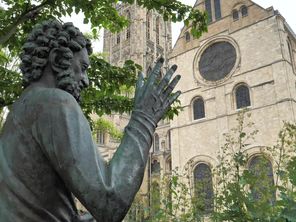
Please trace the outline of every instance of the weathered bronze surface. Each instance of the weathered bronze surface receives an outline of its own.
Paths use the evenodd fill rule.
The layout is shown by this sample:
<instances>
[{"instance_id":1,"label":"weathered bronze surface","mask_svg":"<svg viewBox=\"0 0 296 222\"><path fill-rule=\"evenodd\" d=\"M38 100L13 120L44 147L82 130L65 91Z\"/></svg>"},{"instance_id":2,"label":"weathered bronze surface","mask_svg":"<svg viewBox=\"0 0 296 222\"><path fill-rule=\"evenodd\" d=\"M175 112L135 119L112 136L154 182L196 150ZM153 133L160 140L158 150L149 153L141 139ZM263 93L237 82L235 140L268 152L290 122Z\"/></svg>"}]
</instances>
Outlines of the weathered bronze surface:
<instances>
[{"instance_id":1,"label":"weathered bronze surface","mask_svg":"<svg viewBox=\"0 0 296 222\"><path fill-rule=\"evenodd\" d=\"M230 73L234 66L236 62L237 54L236 56L236 51L233 45L227 42L221 41L223 42L218 42L214 43L211 45L203 52L199 61L199 70L201 75L205 80L210 81L217 81L222 79L228 75Z\"/></svg>"},{"instance_id":2,"label":"weathered bronze surface","mask_svg":"<svg viewBox=\"0 0 296 222\"><path fill-rule=\"evenodd\" d=\"M23 48L21 69L24 77L25 89L21 96L14 104L8 116L0 138L0 222L67 222L84 221L79 216L73 200L73 193L98 222L121 221L126 214L141 184L153 134L157 124L173 101L179 96L180 92L170 95L180 78L178 74L171 82L170 80L177 67L173 65L159 84L155 83L163 63L163 59L158 60L146 82L140 73L136 86L134 110L131 115L131 119L125 130L123 140L110 163L106 163L98 152L92 139L89 125L79 106L80 91L89 84L86 72L89 62L88 56L91 52L90 42L70 23L61 24L56 21L46 21L34 28Z\"/></svg>"}]
</instances>

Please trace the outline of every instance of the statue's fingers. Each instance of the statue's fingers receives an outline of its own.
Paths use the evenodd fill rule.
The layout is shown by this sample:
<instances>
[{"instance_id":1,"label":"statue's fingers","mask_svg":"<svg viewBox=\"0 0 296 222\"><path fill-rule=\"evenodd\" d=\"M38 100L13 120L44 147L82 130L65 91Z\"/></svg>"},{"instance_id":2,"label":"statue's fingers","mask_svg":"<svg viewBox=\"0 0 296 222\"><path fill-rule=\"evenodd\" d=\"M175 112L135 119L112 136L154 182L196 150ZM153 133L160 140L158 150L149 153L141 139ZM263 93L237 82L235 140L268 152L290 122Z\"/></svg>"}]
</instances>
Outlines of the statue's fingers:
<instances>
[{"instance_id":1,"label":"statue's fingers","mask_svg":"<svg viewBox=\"0 0 296 222\"><path fill-rule=\"evenodd\" d=\"M163 90L169 83L172 76L176 70L177 69L177 65L173 65L168 71L164 77L161 81L158 87L158 94L160 94Z\"/></svg>"},{"instance_id":2,"label":"statue's fingers","mask_svg":"<svg viewBox=\"0 0 296 222\"><path fill-rule=\"evenodd\" d=\"M181 91L177 91L177 92L170 96L168 100L166 101L165 106L167 110L175 100L181 95Z\"/></svg>"},{"instance_id":3,"label":"statue's fingers","mask_svg":"<svg viewBox=\"0 0 296 222\"><path fill-rule=\"evenodd\" d=\"M175 87L179 81L181 77L180 75L177 75L171 82L167 87L163 93L162 98L165 99L170 95Z\"/></svg>"},{"instance_id":4,"label":"statue's fingers","mask_svg":"<svg viewBox=\"0 0 296 222\"><path fill-rule=\"evenodd\" d=\"M165 59L162 58L158 59L158 60L156 64L151 72L151 73L147 81L147 89L149 89L154 85L155 81L160 74L160 71L162 66L164 62L164 60Z\"/></svg>"},{"instance_id":5,"label":"statue's fingers","mask_svg":"<svg viewBox=\"0 0 296 222\"><path fill-rule=\"evenodd\" d=\"M141 96L140 93L141 95L140 91L144 84L144 76L142 72L139 72L138 77L136 84L135 95L135 100L137 100L137 98Z\"/></svg>"}]
</instances>

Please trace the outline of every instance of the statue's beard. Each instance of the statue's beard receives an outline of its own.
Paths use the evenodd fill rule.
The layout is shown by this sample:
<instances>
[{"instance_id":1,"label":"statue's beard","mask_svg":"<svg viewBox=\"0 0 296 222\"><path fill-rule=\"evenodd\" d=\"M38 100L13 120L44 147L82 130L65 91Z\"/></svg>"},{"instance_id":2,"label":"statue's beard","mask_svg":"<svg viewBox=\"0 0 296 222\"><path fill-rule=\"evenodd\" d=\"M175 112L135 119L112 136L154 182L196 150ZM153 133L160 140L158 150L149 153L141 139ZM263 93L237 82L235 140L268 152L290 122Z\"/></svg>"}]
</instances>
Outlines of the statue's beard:
<instances>
[{"instance_id":1,"label":"statue's beard","mask_svg":"<svg viewBox=\"0 0 296 222\"><path fill-rule=\"evenodd\" d=\"M86 87L82 84L76 81L74 77L74 73L72 69L70 68L68 69L63 71L59 73L58 72L56 76L57 82L58 88L59 88L69 93L75 98L78 103L82 102L81 101L80 93L83 88L85 88Z\"/></svg>"}]
</instances>

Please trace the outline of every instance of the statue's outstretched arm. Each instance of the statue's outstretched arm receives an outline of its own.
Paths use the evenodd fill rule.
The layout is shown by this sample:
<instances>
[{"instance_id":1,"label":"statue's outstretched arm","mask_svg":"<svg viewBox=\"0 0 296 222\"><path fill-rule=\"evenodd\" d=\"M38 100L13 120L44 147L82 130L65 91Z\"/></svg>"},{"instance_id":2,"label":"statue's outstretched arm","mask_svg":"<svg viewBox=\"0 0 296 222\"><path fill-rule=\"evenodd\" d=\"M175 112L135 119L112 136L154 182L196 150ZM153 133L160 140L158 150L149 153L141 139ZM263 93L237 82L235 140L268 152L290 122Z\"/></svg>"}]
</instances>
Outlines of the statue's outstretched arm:
<instances>
[{"instance_id":1,"label":"statue's outstretched arm","mask_svg":"<svg viewBox=\"0 0 296 222\"><path fill-rule=\"evenodd\" d=\"M44 108L39 107L40 113L33 130L34 137L49 160L66 185L99 222L104 222L121 221L127 212L131 204L136 193L141 185L150 147L152 142L152 136L158 122L174 100L179 96L180 92L171 95L172 91L180 78L178 75L170 82L171 77L176 69L176 65L172 67L158 85L155 82L159 73L163 60L159 60L147 81L144 82L142 73L140 74L136 89L134 111L132 112L131 119L127 127L121 144L110 163L108 164L103 161L92 140L91 133L88 123L75 99L69 94L57 89L46 96L54 99L45 99L43 103Z\"/></svg>"},{"instance_id":2,"label":"statue's outstretched arm","mask_svg":"<svg viewBox=\"0 0 296 222\"><path fill-rule=\"evenodd\" d=\"M146 82L144 82L142 73L139 76L136 87L134 109L132 113L130 122L125 129L125 133L122 142L110 163L111 178L112 187L116 187L116 191L121 200L125 202L128 207L131 203L142 182L145 168L152 142L153 134L158 123L170 106L180 94L180 92L171 95L171 93L181 77L178 75L170 82L172 76L178 66L172 66L158 85L156 83L163 61L161 58L155 66L151 74Z\"/></svg>"}]
</instances>

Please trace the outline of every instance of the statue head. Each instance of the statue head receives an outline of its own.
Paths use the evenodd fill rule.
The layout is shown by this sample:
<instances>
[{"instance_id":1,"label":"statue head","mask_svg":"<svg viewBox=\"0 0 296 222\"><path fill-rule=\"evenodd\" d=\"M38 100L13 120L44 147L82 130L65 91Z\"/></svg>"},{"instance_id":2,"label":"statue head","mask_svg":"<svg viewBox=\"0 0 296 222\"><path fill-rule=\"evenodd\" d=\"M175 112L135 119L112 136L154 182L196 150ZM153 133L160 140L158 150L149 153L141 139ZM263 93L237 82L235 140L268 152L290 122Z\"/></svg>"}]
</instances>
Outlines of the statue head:
<instances>
[{"instance_id":1,"label":"statue head","mask_svg":"<svg viewBox=\"0 0 296 222\"><path fill-rule=\"evenodd\" d=\"M28 86L33 82L40 80L44 74L45 68L49 66L55 78L56 86L72 94L78 102L80 99L80 92L84 87L88 86L88 79L85 72L89 64L88 55L92 54L91 42L86 38L85 38L78 28L74 27L72 23L68 23L62 24L56 20L49 20L36 25L28 37L26 42L23 47L23 51L20 57L21 61L20 69L21 69L23 76L24 87ZM83 59L82 63L79 62Z\"/></svg>"}]
</instances>

